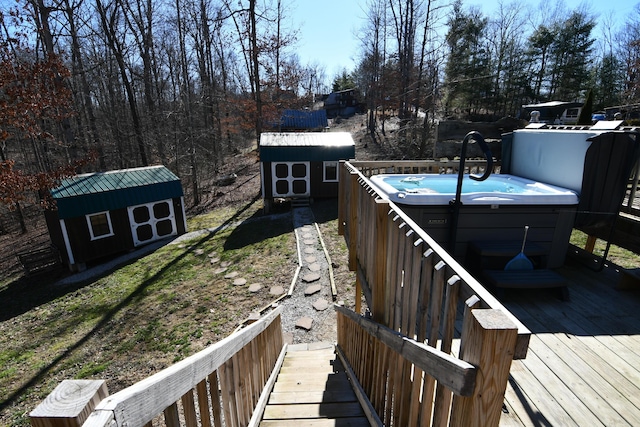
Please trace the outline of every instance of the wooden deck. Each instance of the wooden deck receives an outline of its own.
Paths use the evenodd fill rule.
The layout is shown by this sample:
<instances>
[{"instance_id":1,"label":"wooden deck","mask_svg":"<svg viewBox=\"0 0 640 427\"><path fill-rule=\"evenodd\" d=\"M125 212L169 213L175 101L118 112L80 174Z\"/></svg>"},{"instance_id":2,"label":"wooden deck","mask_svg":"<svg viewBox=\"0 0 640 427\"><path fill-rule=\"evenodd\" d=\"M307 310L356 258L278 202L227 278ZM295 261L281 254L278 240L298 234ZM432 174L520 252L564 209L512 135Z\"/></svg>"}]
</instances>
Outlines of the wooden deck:
<instances>
[{"instance_id":1,"label":"wooden deck","mask_svg":"<svg viewBox=\"0 0 640 427\"><path fill-rule=\"evenodd\" d=\"M533 332L526 360L513 361L500 426L640 426L640 289L622 291L615 288L618 281L618 273L612 268L606 268L601 272L594 272L575 259L568 259L566 265L557 271L569 280L570 302L561 301L553 290L506 290L501 302Z\"/></svg>"},{"instance_id":2,"label":"wooden deck","mask_svg":"<svg viewBox=\"0 0 640 427\"><path fill-rule=\"evenodd\" d=\"M505 289L501 299L505 306L533 332L526 359L513 361L500 426L640 426L640 289L618 290L619 273L612 266L596 273L574 257L568 257L566 265L557 271L568 280L570 301L562 301L558 289ZM369 425L332 348L309 351L289 351L269 401L261 426L308 425L312 426Z\"/></svg>"},{"instance_id":3,"label":"wooden deck","mask_svg":"<svg viewBox=\"0 0 640 427\"><path fill-rule=\"evenodd\" d=\"M335 354L334 346L318 344L308 349L306 345L289 347L263 415L260 426L292 426L296 427L307 426L345 426L362 427L370 425L356 396L342 364Z\"/></svg>"}]
</instances>

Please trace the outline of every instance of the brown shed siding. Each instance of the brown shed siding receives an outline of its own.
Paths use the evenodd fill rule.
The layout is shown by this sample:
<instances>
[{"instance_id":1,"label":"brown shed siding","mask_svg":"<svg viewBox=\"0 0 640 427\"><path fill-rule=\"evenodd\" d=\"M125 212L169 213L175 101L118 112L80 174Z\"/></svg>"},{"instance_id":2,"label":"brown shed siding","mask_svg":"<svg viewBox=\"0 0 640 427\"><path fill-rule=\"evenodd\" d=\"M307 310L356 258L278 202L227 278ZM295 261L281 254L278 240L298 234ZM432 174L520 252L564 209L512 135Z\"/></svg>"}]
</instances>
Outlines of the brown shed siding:
<instances>
[{"instance_id":1,"label":"brown shed siding","mask_svg":"<svg viewBox=\"0 0 640 427\"><path fill-rule=\"evenodd\" d=\"M310 197L315 198L328 198L337 197L338 193L338 182L323 182L324 174L324 164L321 160L320 162L310 162L309 167L310 193ZM272 163L270 162L262 162L263 183L264 185L265 198L273 198L273 178L271 173Z\"/></svg>"},{"instance_id":2,"label":"brown shed siding","mask_svg":"<svg viewBox=\"0 0 640 427\"><path fill-rule=\"evenodd\" d=\"M52 243L58 250L64 262L72 268L74 265L83 264L120 253L126 252L135 248L127 208L109 210L113 235L98 239L92 240L86 218L82 216L64 219L64 223L73 258L73 265L68 254L60 221L55 211L48 211L44 213ZM174 210L175 223L177 235L185 234L186 230L181 198L173 198L172 203Z\"/></svg>"}]
</instances>

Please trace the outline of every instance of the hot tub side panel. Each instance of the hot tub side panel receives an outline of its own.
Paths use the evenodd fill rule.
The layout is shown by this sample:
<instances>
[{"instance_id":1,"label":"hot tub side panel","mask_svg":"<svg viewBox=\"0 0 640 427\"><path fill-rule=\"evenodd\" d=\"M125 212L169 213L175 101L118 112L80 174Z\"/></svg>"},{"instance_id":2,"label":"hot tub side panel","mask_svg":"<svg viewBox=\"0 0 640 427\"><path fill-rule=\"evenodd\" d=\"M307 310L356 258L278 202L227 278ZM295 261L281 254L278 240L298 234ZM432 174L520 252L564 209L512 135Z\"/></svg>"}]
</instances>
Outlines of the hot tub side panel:
<instances>
[{"instance_id":1,"label":"hot tub side panel","mask_svg":"<svg viewBox=\"0 0 640 427\"><path fill-rule=\"evenodd\" d=\"M535 242L546 249L548 253L541 268L557 268L564 264L575 217L576 209L575 205L469 205L463 205L460 209L454 258L467 265L467 244L472 241L522 241L525 225L530 226L527 238L527 242ZM416 206L399 204L398 206L445 249L449 248L450 230L452 211L449 206Z\"/></svg>"}]
</instances>

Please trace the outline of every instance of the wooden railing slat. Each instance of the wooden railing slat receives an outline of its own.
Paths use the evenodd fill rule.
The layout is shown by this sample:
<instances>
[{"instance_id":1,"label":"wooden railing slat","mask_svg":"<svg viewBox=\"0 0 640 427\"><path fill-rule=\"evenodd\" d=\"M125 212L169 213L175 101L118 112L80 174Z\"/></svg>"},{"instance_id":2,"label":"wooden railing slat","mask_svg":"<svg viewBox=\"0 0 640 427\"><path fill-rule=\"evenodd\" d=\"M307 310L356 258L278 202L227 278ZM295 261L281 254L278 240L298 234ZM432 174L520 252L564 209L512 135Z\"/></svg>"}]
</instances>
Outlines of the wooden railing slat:
<instances>
[{"instance_id":1,"label":"wooden railing slat","mask_svg":"<svg viewBox=\"0 0 640 427\"><path fill-rule=\"evenodd\" d=\"M196 386L198 405L201 423L203 427L211 427L211 417L209 407L209 400L207 390L207 381L203 380Z\"/></svg>"},{"instance_id":2,"label":"wooden railing slat","mask_svg":"<svg viewBox=\"0 0 640 427\"><path fill-rule=\"evenodd\" d=\"M180 427L180 423L178 407L176 401L164 409L165 423L167 427Z\"/></svg>"},{"instance_id":3,"label":"wooden railing slat","mask_svg":"<svg viewBox=\"0 0 640 427\"><path fill-rule=\"evenodd\" d=\"M186 427L198 427L197 418L195 410L195 401L194 397L193 390L189 390L186 394L182 396L181 400L182 404Z\"/></svg>"},{"instance_id":4,"label":"wooden railing slat","mask_svg":"<svg viewBox=\"0 0 640 427\"><path fill-rule=\"evenodd\" d=\"M410 337L414 336L410 332L410 324L411 314L415 301L411 301L410 297L411 293L412 276L413 248L414 234L413 230L409 230L404 234L403 262L403 268L402 305L402 317L400 330Z\"/></svg>"},{"instance_id":5,"label":"wooden railing slat","mask_svg":"<svg viewBox=\"0 0 640 427\"><path fill-rule=\"evenodd\" d=\"M434 259L434 251L430 248L423 253L421 271L419 296L417 301L418 311L417 341L424 342L427 336L427 332L429 312L430 300L432 286Z\"/></svg>"},{"instance_id":6,"label":"wooden railing slat","mask_svg":"<svg viewBox=\"0 0 640 427\"><path fill-rule=\"evenodd\" d=\"M419 299L420 293L420 281L422 262L422 241L419 239L413 242L413 247L411 251L412 256L411 261L412 267L409 280L410 285L408 293L412 306L408 311L408 320L409 324L408 331L408 336L414 338L417 333L418 312L415 308Z\"/></svg>"},{"instance_id":7,"label":"wooden railing slat","mask_svg":"<svg viewBox=\"0 0 640 427\"><path fill-rule=\"evenodd\" d=\"M214 371L208 376L209 384L209 390L211 402L213 421L215 427L222 427L222 414L223 410L221 404L218 379L218 372Z\"/></svg>"},{"instance_id":8,"label":"wooden railing slat","mask_svg":"<svg viewBox=\"0 0 640 427\"><path fill-rule=\"evenodd\" d=\"M445 262L439 261L434 267L434 273L432 287L431 303L429 311L430 317L430 324L428 338L428 344L435 348L438 342L441 316L440 307L441 309L444 291L446 266Z\"/></svg>"}]
</instances>

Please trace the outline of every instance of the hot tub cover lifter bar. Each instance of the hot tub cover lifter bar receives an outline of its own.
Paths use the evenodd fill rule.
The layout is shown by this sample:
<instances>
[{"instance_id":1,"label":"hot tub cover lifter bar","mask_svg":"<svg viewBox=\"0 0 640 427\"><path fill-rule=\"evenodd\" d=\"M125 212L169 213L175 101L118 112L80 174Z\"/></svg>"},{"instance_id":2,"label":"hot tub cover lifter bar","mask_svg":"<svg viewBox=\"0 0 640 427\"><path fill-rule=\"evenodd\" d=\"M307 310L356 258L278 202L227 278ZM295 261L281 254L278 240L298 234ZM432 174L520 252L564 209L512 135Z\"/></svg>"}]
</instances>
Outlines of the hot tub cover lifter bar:
<instances>
[{"instance_id":1,"label":"hot tub cover lifter bar","mask_svg":"<svg viewBox=\"0 0 640 427\"><path fill-rule=\"evenodd\" d=\"M486 158L487 162L483 176L470 174L470 178L477 181L485 181L490 175L493 168L493 156L489 147L480 133L476 131L472 131L467 134L463 140L461 151L455 199L449 202L452 207L452 219L450 227L450 238L449 245L451 255L455 253L459 213L461 203L461 196L467 147L470 139L472 139L478 143Z\"/></svg>"}]
</instances>

